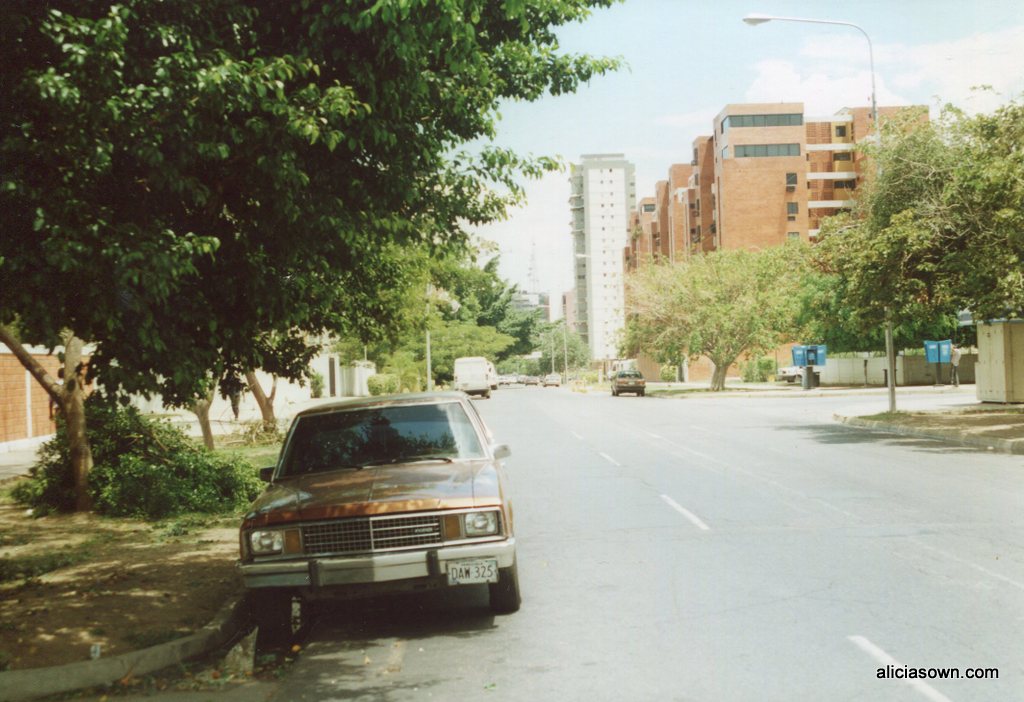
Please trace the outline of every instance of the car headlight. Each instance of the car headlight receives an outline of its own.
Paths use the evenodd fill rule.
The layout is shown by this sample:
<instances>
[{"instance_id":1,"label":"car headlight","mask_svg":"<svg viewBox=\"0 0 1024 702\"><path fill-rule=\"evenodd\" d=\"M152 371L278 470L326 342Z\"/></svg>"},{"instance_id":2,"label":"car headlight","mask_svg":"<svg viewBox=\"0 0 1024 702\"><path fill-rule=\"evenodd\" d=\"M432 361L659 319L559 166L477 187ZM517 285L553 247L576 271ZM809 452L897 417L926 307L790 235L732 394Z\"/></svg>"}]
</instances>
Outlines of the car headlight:
<instances>
[{"instance_id":1,"label":"car headlight","mask_svg":"<svg viewBox=\"0 0 1024 702\"><path fill-rule=\"evenodd\" d=\"M497 534L499 524L497 511L487 511L485 512L471 512L464 515L465 536L469 537L484 536Z\"/></svg>"},{"instance_id":2,"label":"car headlight","mask_svg":"<svg viewBox=\"0 0 1024 702\"><path fill-rule=\"evenodd\" d=\"M284 548L284 530L255 530L249 533L249 540L251 551L253 555L267 555L281 553Z\"/></svg>"}]
</instances>

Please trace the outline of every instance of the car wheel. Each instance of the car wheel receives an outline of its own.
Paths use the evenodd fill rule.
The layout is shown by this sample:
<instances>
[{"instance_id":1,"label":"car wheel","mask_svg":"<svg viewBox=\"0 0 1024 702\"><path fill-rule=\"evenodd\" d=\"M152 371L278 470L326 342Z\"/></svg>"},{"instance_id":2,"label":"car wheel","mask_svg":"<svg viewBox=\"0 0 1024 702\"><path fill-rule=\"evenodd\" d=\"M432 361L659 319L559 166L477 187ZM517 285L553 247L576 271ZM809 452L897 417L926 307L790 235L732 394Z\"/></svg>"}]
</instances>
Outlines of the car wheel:
<instances>
[{"instance_id":1,"label":"car wheel","mask_svg":"<svg viewBox=\"0 0 1024 702\"><path fill-rule=\"evenodd\" d=\"M618 392L614 389L612 389L611 393L613 397L617 396L618 394Z\"/></svg>"},{"instance_id":2,"label":"car wheel","mask_svg":"<svg viewBox=\"0 0 1024 702\"><path fill-rule=\"evenodd\" d=\"M484 400L485 399L490 399L491 394L490 390L488 390L483 393Z\"/></svg>"},{"instance_id":3,"label":"car wheel","mask_svg":"<svg viewBox=\"0 0 1024 702\"><path fill-rule=\"evenodd\" d=\"M253 620L258 628L258 646L262 648L275 648L289 645L307 613L308 605L290 589L269 588L249 591L248 597L250 610Z\"/></svg>"},{"instance_id":4,"label":"car wheel","mask_svg":"<svg viewBox=\"0 0 1024 702\"><path fill-rule=\"evenodd\" d=\"M641 397L642 397L645 395L645 391L642 390L638 392L638 396Z\"/></svg>"},{"instance_id":5,"label":"car wheel","mask_svg":"<svg viewBox=\"0 0 1024 702\"><path fill-rule=\"evenodd\" d=\"M490 608L494 613L507 614L517 612L520 608L521 602L516 561L509 568L499 569L499 581L489 585Z\"/></svg>"}]
</instances>

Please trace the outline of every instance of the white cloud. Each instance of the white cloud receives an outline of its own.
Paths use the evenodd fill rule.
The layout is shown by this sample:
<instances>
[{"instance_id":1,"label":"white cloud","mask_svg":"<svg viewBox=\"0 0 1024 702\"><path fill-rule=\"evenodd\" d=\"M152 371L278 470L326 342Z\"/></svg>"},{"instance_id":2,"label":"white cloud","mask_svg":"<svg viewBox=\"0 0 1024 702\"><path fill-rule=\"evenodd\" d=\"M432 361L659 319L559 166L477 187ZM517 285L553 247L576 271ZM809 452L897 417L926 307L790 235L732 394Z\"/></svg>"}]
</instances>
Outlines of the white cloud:
<instances>
[{"instance_id":1,"label":"white cloud","mask_svg":"<svg viewBox=\"0 0 1024 702\"><path fill-rule=\"evenodd\" d=\"M875 73L877 98L879 105L934 104L936 99L953 103L970 111L987 111L1024 92L1024 25L950 41L912 46L892 44L875 47ZM799 50L800 63L780 59L762 61L755 65L756 76L744 97L750 102L803 101L806 112L815 116L831 114L841 107L870 104L871 74L866 42L860 37L829 34L806 39ZM974 87L992 85L993 91L974 91Z\"/></svg>"},{"instance_id":2,"label":"white cloud","mask_svg":"<svg viewBox=\"0 0 1024 702\"><path fill-rule=\"evenodd\" d=\"M892 53L893 63L886 68L892 72L894 85L928 90L930 95L973 112L989 111L1012 98L1019 98L1024 92L1024 26L1016 26L993 32L974 35L954 41L914 47L901 47ZM972 90L983 85L991 85L994 92Z\"/></svg>"}]
</instances>

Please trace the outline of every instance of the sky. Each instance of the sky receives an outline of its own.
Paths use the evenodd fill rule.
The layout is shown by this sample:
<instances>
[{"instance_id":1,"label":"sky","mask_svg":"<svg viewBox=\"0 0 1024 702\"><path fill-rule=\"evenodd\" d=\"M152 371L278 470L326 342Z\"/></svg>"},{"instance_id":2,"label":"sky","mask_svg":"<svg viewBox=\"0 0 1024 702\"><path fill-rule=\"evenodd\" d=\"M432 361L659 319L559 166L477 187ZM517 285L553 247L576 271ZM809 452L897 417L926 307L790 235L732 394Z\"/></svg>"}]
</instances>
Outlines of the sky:
<instances>
[{"instance_id":1,"label":"sky","mask_svg":"<svg viewBox=\"0 0 1024 702\"><path fill-rule=\"evenodd\" d=\"M712 118L727 104L754 102L804 102L807 117L828 116L845 107L870 105L871 73L867 38L854 28L780 20L750 27L741 20L749 14L848 21L861 26L873 45L875 89L879 106L925 104L933 110L948 102L970 112L987 112L1024 94L1024 2L1017 0L820 0L813 2L768 0L627 0L618 6L594 11L588 20L558 29L562 52L621 57L628 66L615 73L595 78L574 94L502 105L496 143L524 154L559 157L566 163L578 162L582 154L621 153L636 166L637 200L654 195L655 182L666 179L671 164L690 162L693 138L711 133ZM498 245L501 276L525 290L559 295L573 286L573 260L567 171L526 183L527 205L512 210L507 220L476 229L477 235Z\"/></svg>"}]
</instances>

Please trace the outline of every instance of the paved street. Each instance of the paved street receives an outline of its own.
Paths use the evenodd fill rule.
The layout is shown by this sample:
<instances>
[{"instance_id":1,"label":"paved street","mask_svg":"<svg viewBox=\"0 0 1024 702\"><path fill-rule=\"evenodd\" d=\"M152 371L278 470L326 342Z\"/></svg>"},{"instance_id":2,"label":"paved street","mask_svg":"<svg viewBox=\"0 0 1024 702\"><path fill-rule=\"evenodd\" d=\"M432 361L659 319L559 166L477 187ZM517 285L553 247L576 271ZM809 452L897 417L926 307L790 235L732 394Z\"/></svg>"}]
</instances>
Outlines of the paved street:
<instances>
[{"instance_id":1,"label":"paved street","mask_svg":"<svg viewBox=\"0 0 1024 702\"><path fill-rule=\"evenodd\" d=\"M514 483L523 607L516 615L494 617L486 610L486 590L347 605L327 613L314 628L303 654L272 693L272 700L537 699L757 701L775 700L968 701L1024 698L1024 529L1021 457L844 427L829 420L834 410L883 411L883 396L652 399L573 394L566 389L504 388L478 405L498 439L513 446L509 467ZM999 679L878 679L876 671L889 665L898 668L996 668Z\"/></svg>"}]
</instances>

